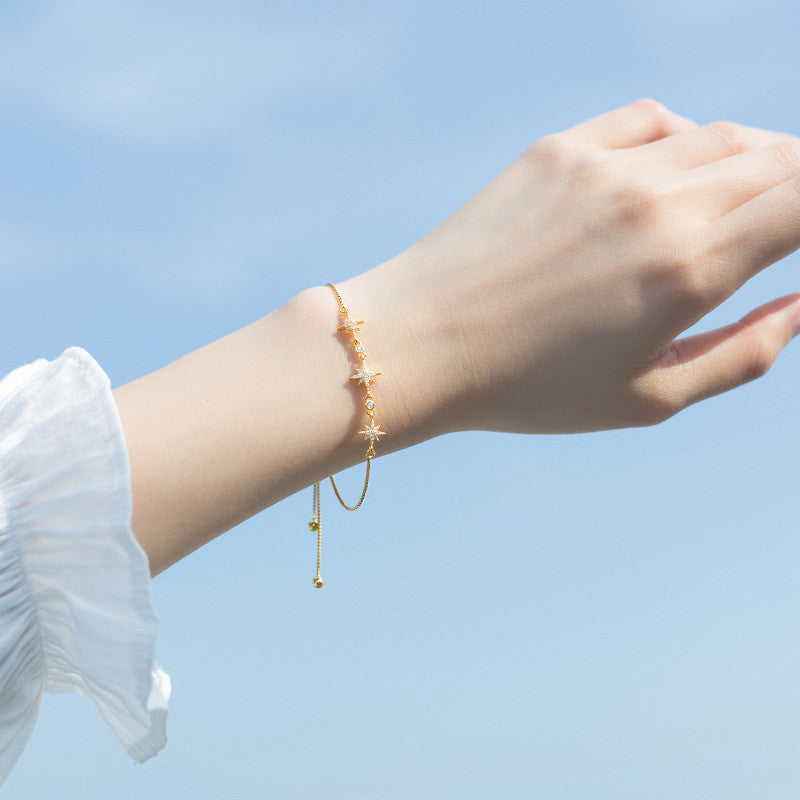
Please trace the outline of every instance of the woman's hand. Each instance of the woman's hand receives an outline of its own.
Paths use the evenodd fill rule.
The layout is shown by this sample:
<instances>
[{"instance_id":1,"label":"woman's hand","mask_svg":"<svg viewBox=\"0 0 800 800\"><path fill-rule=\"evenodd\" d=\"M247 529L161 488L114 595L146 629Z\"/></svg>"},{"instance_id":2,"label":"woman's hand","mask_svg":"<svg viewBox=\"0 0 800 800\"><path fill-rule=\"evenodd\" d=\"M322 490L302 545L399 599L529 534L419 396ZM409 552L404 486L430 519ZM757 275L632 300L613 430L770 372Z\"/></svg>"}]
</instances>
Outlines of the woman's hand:
<instances>
[{"instance_id":1,"label":"woman's hand","mask_svg":"<svg viewBox=\"0 0 800 800\"><path fill-rule=\"evenodd\" d=\"M657 423L693 401L731 388L766 371L793 332L800 310L800 293L774 302L723 329L673 341L751 276L800 245L800 140L792 136L718 122L701 128L651 101L640 101L539 140L447 220L406 251L375 268L337 284L348 309L361 320L368 367L381 372L374 388L376 420L387 435L376 442L379 456L454 430L479 429L524 432L572 432ZM354 385L351 336L342 332L337 299L328 286L307 288L264 317L114 390L130 456L133 503L132 528L149 559L153 575L258 511L365 459L363 387Z\"/></svg>"},{"instance_id":2,"label":"woman's hand","mask_svg":"<svg viewBox=\"0 0 800 800\"><path fill-rule=\"evenodd\" d=\"M724 328L684 338L675 338L732 294L751 276L800 246L800 138L723 121L701 126L646 98L541 139L443 223L398 257L339 285L359 310L358 296L378 295L404 319L408 334L403 341L423 373L434 377L446 402L436 406L450 430L479 429L518 432L579 432L659 423L691 403L732 388L763 374L799 327L800 293L774 300ZM406 406L414 403L414 386L406 386Z\"/></svg>"}]
</instances>

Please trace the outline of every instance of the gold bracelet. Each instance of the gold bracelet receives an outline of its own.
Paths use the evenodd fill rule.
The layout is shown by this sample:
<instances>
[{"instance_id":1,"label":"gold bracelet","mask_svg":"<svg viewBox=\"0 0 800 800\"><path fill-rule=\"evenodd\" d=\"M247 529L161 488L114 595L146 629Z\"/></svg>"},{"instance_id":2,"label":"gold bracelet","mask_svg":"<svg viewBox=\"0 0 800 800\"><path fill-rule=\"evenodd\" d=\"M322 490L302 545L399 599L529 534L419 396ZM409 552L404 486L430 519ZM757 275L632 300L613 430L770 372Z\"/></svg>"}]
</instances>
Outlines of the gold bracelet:
<instances>
[{"instance_id":1,"label":"gold bracelet","mask_svg":"<svg viewBox=\"0 0 800 800\"><path fill-rule=\"evenodd\" d=\"M370 385L381 372L371 370L365 366L366 355L363 345L356 336L355 332L366 323L351 316L335 286L331 283L327 283L336 295L339 306L339 313L345 319L336 330L343 330L351 334L356 356L361 361L361 366L351 378L366 388L364 404L368 420L364 430L358 431L370 441L366 454L366 477L360 499L355 505L349 506L343 500L331 475L329 477L335 493L342 506L349 510L355 510L359 508L365 497L369 481L371 459L376 455L373 444L385 431L380 430L380 425L375 422L374 411L374 398L370 390ZM313 518L308 524L309 529L317 532L317 567L313 585L321 589L324 583L320 575L321 555L321 523L320 500L320 482L316 482L314 486L313 507Z\"/></svg>"}]
</instances>

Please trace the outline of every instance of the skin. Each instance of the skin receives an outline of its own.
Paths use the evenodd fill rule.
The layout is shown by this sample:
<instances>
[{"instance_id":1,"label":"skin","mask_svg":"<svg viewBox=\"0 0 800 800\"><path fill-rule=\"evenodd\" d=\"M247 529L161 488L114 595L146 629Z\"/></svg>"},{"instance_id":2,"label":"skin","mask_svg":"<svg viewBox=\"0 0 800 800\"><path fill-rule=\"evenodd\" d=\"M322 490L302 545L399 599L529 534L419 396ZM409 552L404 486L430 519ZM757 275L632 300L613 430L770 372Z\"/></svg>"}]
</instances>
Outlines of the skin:
<instances>
[{"instance_id":1,"label":"skin","mask_svg":"<svg viewBox=\"0 0 800 800\"><path fill-rule=\"evenodd\" d=\"M691 336L680 335L731 295L753 275L800 247L800 138L722 120L701 126L646 98L539 139L445 221L405 251L369 271L335 283L352 314L367 322L358 334L368 355L365 365L382 372L374 384L375 417L387 434L374 444L379 457L439 435L470 429L533 433L566 433L658 424L693 403L762 376L800 327L800 292L775 299L725 327ZM328 286L307 288L265 317L114 391L131 457L134 532L147 553L153 576L212 538L281 499L365 459L363 388L350 379L356 364L349 335L340 331L337 300Z\"/></svg>"}]
</instances>

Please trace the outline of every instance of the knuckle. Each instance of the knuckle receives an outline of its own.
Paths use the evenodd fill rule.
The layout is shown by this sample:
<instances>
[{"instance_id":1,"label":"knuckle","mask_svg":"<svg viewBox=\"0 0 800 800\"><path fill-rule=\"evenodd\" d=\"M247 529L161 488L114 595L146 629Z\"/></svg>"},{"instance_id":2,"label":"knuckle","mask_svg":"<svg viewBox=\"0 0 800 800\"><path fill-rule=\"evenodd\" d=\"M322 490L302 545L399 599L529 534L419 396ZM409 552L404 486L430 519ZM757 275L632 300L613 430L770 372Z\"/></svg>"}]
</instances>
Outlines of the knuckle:
<instances>
[{"instance_id":1,"label":"knuckle","mask_svg":"<svg viewBox=\"0 0 800 800\"><path fill-rule=\"evenodd\" d=\"M661 287L671 307L682 319L687 317L698 318L717 305L724 299L726 289L723 277L716 271L708 267L708 260L704 253L694 252L691 247L685 246L678 247L667 244L663 249L667 254L661 253L648 270L649 280Z\"/></svg>"},{"instance_id":2,"label":"knuckle","mask_svg":"<svg viewBox=\"0 0 800 800\"><path fill-rule=\"evenodd\" d=\"M631 103L631 107L639 113L648 118L653 119L660 119L668 117L671 112L660 102L650 97L642 97Z\"/></svg>"},{"instance_id":3,"label":"knuckle","mask_svg":"<svg viewBox=\"0 0 800 800\"><path fill-rule=\"evenodd\" d=\"M719 304L724 297L725 293L720 280L711 280L712 274L703 265L699 259L680 259L669 266L673 295L682 309L690 312L695 316L703 313Z\"/></svg>"},{"instance_id":4,"label":"knuckle","mask_svg":"<svg viewBox=\"0 0 800 800\"><path fill-rule=\"evenodd\" d=\"M590 187L605 184L614 174L610 159L604 158L601 151L582 149L573 153L569 165L572 178L584 186Z\"/></svg>"},{"instance_id":5,"label":"knuckle","mask_svg":"<svg viewBox=\"0 0 800 800\"><path fill-rule=\"evenodd\" d=\"M762 377L768 372L775 360L775 356L769 347L761 340L755 340L745 352L744 367L742 374L742 382L746 383Z\"/></svg>"},{"instance_id":6,"label":"knuckle","mask_svg":"<svg viewBox=\"0 0 800 800\"><path fill-rule=\"evenodd\" d=\"M717 120L705 126L707 132L719 143L721 143L724 153L728 155L733 155L743 152L746 148L742 126L728 120Z\"/></svg>"},{"instance_id":7,"label":"knuckle","mask_svg":"<svg viewBox=\"0 0 800 800\"><path fill-rule=\"evenodd\" d=\"M741 278L737 271L731 269L732 264L729 251L704 237L705 230L692 237L689 243L681 247L682 257L685 262L685 273L694 272L693 276L686 275L687 287L704 306L706 310L716 307L735 292L741 286Z\"/></svg>"},{"instance_id":8,"label":"knuckle","mask_svg":"<svg viewBox=\"0 0 800 800\"><path fill-rule=\"evenodd\" d=\"M525 152L527 162L540 166L544 165L552 169L562 171L567 178L580 183L592 185L601 183L612 174L610 165L603 155L601 150L588 147L568 137L562 133L550 134L534 142Z\"/></svg>"},{"instance_id":9,"label":"knuckle","mask_svg":"<svg viewBox=\"0 0 800 800\"><path fill-rule=\"evenodd\" d=\"M611 204L621 218L629 222L646 221L650 222L663 208L665 197L665 193L663 189L654 183L646 180L630 178L617 185L612 192Z\"/></svg>"},{"instance_id":10,"label":"knuckle","mask_svg":"<svg viewBox=\"0 0 800 800\"><path fill-rule=\"evenodd\" d=\"M542 137L529 146L525 152L526 158L531 161L548 164L560 164L568 157L571 148L565 137L560 133L552 133Z\"/></svg>"},{"instance_id":11,"label":"knuckle","mask_svg":"<svg viewBox=\"0 0 800 800\"><path fill-rule=\"evenodd\" d=\"M687 255L676 258L668 263L668 272L673 284L673 288L679 296L691 299L698 297L705 288L700 276L701 271L699 261L695 258Z\"/></svg>"},{"instance_id":12,"label":"knuckle","mask_svg":"<svg viewBox=\"0 0 800 800\"><path fill-rule=\"evenodd\" d=\"M650 122L655 134L658 138L662 138L673 132L673 123L676 115L662 103L650 97L643 97L633 103L632 107L646 119Z\"/></svg>"},{"instance_id":13,"label":"knuckle","mask_svg":"<svg viewBox=\"0 0 800 800\"><path fill-rule=\"evenodd\" d=\"M790 176L800 174L800 140L786 139L788 140L777 143L771 147L772 155L782 173L786 173Z\"/></svg>"}]
</instances>

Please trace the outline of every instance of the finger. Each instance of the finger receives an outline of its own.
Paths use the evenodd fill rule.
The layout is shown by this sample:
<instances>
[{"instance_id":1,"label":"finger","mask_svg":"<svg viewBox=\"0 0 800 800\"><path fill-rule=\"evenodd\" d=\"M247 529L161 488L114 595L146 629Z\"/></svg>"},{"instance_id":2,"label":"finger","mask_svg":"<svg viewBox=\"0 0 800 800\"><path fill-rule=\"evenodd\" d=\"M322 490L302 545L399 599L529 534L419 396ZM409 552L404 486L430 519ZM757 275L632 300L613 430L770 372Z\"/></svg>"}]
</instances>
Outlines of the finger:
<instances>
[{"instance_id":1,"label":"finger","mask_svg":"<svg viewBox=\"0 0 800 800\"><path fill-rule=\"evenodd\" d=\"M657 101L647 98L643 98L580 123L564 131L574 136L604 148L629 148L697 127L697 123L676 114Z\"/></svg>"},{"instance_id":2,"label":"finger","mask_svg":"<svg viewBox=\"0 0 800 800\"><path fill-rule=\"evenodd\" d=\"M646 377L651 389L671 414L691 404L734 388L764 375L772 365L783 348L800 330L800 293L794 293L771 301L753 310L738 322L710 331L678 339L663 351Z\"/></svg>"},{"instance_id":3,"label":"finger","mask_svg":"<svg viewBox=\"0 0 800 800\"><path fill-rule=\"evenodd\" d=\"M713 284L719 280L720 284L740 286L764 268L786 256L800 247L800 177L796 176L769 189L706 226L706 240L704 244L708 264L713 265L713 274L703 276L709 288L714 288Z\"/></svg>"},{"instance_id":4,"label":"finger","mask_svg":"<svg viewBox=\"0 0 800 800\"><path fill-rule=\"evenodd\" d=\"M682 172L681 183L693 196L698 198L705 219L710 222L719 218L773 187L800 174L800 137L790 136L765 147L761 147Z\"/></svg>"},{"instance_id":5,"label":"finger","mask_svg":"<svg viewBox=\"0 0 800 800\"><path fill-rule=\"evenodd\" d=\"M626 153L626 158L650 166L659 166L676 169L690 169L714 162L756 148L768 146L791 135L787 133L741 125L727 121L716 121L706 125L682 132L675 135L633 148Z\"/></svg>"}]
</instances>

